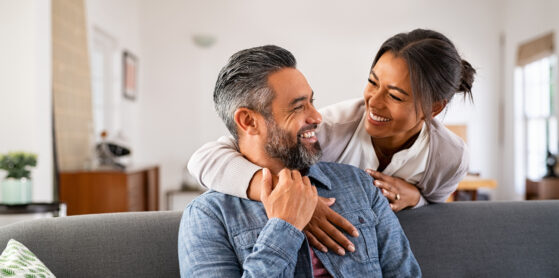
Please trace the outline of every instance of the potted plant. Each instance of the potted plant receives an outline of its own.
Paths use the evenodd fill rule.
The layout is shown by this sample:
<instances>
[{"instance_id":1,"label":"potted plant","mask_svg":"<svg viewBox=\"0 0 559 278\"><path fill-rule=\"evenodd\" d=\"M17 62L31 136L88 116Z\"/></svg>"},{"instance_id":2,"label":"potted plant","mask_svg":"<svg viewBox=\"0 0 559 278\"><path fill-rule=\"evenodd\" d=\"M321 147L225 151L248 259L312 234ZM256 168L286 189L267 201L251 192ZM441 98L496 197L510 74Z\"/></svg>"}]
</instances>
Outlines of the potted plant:
<instances>
[{"instance_id":1,"label":"potted plant","mask_svg":"<svg viewBox=\"0 0 559 278\"><path fill-rule=\"evenodd\" d=\"M1 193L2 203L7 204L25 204L31 202L32 190L32 185L30 167L36 166L37 162L37 155L32 153L20 152L10 152L0 156L0 169L4 170L8 173L5 178L1 183Z\"/></svg>"}]
</instances>

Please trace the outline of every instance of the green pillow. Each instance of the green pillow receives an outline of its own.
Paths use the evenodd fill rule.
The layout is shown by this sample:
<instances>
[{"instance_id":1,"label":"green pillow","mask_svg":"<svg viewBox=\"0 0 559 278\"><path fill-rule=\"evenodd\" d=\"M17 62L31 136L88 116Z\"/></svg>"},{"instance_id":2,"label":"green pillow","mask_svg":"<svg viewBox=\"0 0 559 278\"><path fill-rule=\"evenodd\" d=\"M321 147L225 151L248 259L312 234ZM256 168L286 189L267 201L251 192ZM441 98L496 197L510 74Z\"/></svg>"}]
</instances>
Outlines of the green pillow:
<instances>
[{"instance_id":1,"label":"green pillow","mask_svg":"<svg viewBox=\"0 0 559 278\"><path fill-rule=\"evenodd\" d=\"M30 278L37 277L35 278L55 277L49 269L27 248L22 244L14 239L10 239L6 247L0 256L0 277L21 277Z\"/></svg>"}]
</instances>

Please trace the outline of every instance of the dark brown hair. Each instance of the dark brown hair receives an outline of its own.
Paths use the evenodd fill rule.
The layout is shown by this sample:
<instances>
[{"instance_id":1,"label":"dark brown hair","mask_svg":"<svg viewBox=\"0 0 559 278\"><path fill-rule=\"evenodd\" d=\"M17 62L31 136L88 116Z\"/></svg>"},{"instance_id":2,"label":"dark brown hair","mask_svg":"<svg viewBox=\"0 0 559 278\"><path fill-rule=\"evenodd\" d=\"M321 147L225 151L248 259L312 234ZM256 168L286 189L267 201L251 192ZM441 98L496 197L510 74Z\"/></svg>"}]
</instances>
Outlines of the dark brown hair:
<instances>
[{"instance_id":1,"label":"dark brown hair","mask_svg":"<svg viewBox=\"0 0 559 278\"><path fill-rule=\"evenodd\" d=\"M469 63L461 58L452 42L444 35L436 31L421 29L416 29L408 33L401 33L394 36L385 41L377 53L371 69L375 66L382 55L388 51L398 57L403 58L406 62L409 70L411 87L417 113L421 107L424 114L426 122L430 124L433 104L439 102L448 103L457 92L463 93L465 97L473 101L471 89L476 71Z\"/></svg>"}]
</instances>

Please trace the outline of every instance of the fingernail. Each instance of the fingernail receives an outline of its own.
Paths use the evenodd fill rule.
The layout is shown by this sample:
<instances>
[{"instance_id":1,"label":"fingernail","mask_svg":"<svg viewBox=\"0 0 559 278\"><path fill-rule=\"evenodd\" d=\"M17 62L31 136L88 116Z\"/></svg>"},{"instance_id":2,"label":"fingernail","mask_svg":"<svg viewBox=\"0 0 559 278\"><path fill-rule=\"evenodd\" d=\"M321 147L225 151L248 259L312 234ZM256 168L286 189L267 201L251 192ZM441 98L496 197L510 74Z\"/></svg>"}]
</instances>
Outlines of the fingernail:
<instances>
[{"instance_id":1,"label":"fingernail","mask_svg":"<svg viewBox=\"0 0 559 278\"><path fill-rule=\"evenodd\" d=\"M384 189L382 189L382 191L383 195L387 196L388 194L388 192Z\"/></svg>"},{"instance_id":2,"label":"fingernail","mask_svg":"<svg viewBox=\"0 0 559 278\"><path fill-rule=\"evenodd\" d=\"M321 248L321 251L325 253L329 252L327 251L329 250L325 247Z\"/></svg>"},{"instance_id":3,"label":"fingernail","mask_svg":"<svg viewBox=\"0 0 559 278\"><path fill-rule=\"evenodd\" d=\"M353 237L358 237L359 235L358 231L353 231L352 234Z\"/></svg>"},{"instance_id":4,"label":"fingernail","mask_svg":"<svg viewBox=\"0 0 559 278\"><path fill-rule=\"evenodd\" d=\"M376 180L374 181L375 185L379 186L383 184L380 182L381 181Z\"/></svg>"},{"instance_id":5,"label":"fingernail","mask_svg":"<svg viewBox=\"0 0 559 278\"><path fill-rule=\"evenodd\" d=\"M345 252L343 248L340 248L340 250L339 248L337 252L340 256L344 256L345 254Z\"/></svg>"},{"instance_id":6,"label":"fingernail","mask_svg":"<svg viewBox=\"0 0 559 278\"><path fill-rule=\"evenodd\" d=\"M336 198L332 198L334 197L328 199L332 202L335 202L336 200Z\"/></svg>"},{"instance_id":7,"label":"fingernail","mask_svg":"<svg viewBox=\"0 0 559 278\"><path fill-rule=\"evenodd\" d=\"M349 245L348 248L348 249L350 252L354 252L355 251L355 247L353 245Z\"/></svg>"}]
</instances>

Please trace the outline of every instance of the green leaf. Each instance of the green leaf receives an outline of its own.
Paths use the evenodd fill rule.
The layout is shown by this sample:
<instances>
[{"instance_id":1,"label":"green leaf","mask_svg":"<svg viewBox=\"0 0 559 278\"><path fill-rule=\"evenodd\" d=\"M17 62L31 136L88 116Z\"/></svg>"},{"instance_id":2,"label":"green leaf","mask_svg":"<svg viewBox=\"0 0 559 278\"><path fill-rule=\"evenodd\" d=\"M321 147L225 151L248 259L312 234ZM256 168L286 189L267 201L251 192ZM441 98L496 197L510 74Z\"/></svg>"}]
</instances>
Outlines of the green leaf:
<instances>
[{"instance_id":1,"label":"green leaf","mask_svg":"<svg viewBox=\"0 0 559 278\"><path fill-rule=\"evenodd\" d=\"M35 255L30 251L26 249L22 249L24 250L20 250L27 255L32 256L34 257Z\"/></svg>"},{"instance_id":2,"label":"green leaf","mask_svg":"<svg viewBox=\"0 0 559 278\"><path fill-rule=\"evenodd\" d=\"M36 278L37 276L33 274L25 274L24 277L27 278Z\"/></svg>"},{"instance_id":3,"label":"green leaf","mask_svg":"<svg viewBox=\"0 0 559 278\"><path fill-rule=\"evenodd\" d=\"M33 153L19 152L10 152L0 156L0 168L8 172L7 178L13 178L17 179L22 178L30 178L30 171L26 167L35 167L37 164L37 155Z\"/></svg>"},{"instance_id":4,"label":"green leaf","mask_svg":"<svg viewBox=\"0 0 559 278\"><path fill-rule=\"evenodd\" d=\"M1 274L5 276L14 276L15 274L16 273L12 270L4 268L0 269L0 274Z\"/></svg>"},{"instance_id":5,"label":"green leaf","mask_svg":"<svg viewBox=\"0 0 559 278\"><path fill-rule=\"evenodd\" d=\"M25 261L36 261L36 258L32 256L29 256L21 254L18 256Z\"/></svg>"},{"instance_id":6,"label":"green leaf","mask_svg":"<svg viewBox=\"0 0 559 278\"><path fill-rule=\"evenodd\" d=\"M16 263L20 265L21 266L26 267L29 265L26 263L22 260L17 259L19 260L14 260L14 263Z\"/></svg>"},{"instance_id":7,"label":"green leaf","mask_svg":"<svg viewBox=\"0 0 559 278\"><path fill-rule=\"evenodd\" d=\"M7 266L8 268L17 270L21 270L23 269L19 266L14 264L12 265Z\"/></svg>"}]
</instances>

